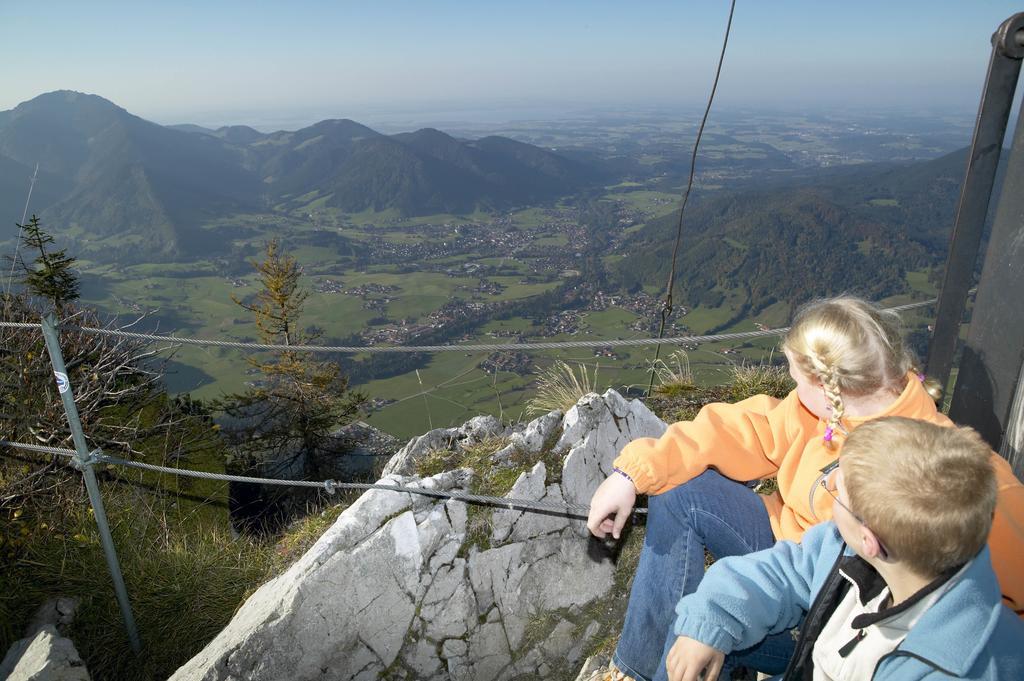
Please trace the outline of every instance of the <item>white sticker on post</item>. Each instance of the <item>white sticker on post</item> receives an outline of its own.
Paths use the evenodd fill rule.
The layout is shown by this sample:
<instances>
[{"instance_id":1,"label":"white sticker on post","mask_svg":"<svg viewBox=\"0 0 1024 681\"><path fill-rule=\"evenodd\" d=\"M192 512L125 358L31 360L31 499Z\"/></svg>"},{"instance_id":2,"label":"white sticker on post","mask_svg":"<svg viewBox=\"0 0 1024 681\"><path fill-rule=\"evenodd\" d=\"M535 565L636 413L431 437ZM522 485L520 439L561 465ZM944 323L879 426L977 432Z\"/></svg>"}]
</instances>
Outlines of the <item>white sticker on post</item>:
<instances>
[{"instance_id":1,"label":"white sticker on post","mask_svg":"<svg viewBox=\"0 0 1024 681\"><path fill-rule=\"evenodd\" d=\"M70 387L68 376L65 374L60 372L54 371L54 375L55 375L59 392L62 394L68 391Z\"/></svg>"}]
</instances>

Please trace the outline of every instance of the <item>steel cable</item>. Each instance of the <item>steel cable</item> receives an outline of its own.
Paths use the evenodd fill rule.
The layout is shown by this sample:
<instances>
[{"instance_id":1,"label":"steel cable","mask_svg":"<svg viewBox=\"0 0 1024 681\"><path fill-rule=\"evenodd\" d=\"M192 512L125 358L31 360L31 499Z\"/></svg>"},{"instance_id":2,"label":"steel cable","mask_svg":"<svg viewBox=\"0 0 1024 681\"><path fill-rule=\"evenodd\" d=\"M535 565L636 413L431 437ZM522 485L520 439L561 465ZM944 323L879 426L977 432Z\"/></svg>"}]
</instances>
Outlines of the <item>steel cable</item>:
<instances>
[{"instance_id":1,"label":"steel cable","mask_svg":"<svg viewBox=\"0 0 1024 681\"><path fill-rule=\"evenodd\" d=\"M681 336L668 338L639 338L586 341L569 341L528 343L404 346L331 346L309 345L282 345L213 340L77 326L64 324L61 328L93 334L167 343L173 345L189 345L219 347L263 351L313 352L324 353L405 353L428 352L484 352L508 350L554 350L564 348L622 347L629 346L655 345L660 343L677 344L696 344L782 335L788 331L788 327L752 331L702 335ZM899 312L933 305L938 299L930 299L888 308L884 310ZM0 322L0 328L40 329L42 324L8 322Z\"/></svg>"},{"instance_id":2,"label":"steel cable","mask_svg":"<svg viewBox=\"0 0 1024 681\"><path fill-rule=\"evenodd\" d=\"M563 515L576 518L586 519L589 511L589 505L550 502L483 495L450 490L434 490L418 487L372 483L339 482L334 480L314 481L276 479L234 475L175 468L123 459L96 452L92 458L97 462L180 476L211 480L322 489L331 494L338 490L350 489L367 490L380 490L414 494L443 499L452 499L469 503L499 507L510 510L531 511ZM0 445L24 450L57 454L70 457L77 456L74 450L0 440ZM634 513L645 514L647 509L634 509Z\"/></svg>"}]
</instances>

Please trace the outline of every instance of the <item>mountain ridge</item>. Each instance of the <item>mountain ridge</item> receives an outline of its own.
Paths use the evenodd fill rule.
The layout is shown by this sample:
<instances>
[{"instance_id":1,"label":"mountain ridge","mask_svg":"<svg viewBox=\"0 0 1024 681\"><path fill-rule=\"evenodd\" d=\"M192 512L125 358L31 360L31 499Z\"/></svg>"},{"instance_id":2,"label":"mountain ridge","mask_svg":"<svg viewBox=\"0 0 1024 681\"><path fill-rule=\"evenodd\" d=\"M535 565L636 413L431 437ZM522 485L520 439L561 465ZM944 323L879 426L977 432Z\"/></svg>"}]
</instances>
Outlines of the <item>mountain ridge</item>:
<instances>
[{"instance_id":1,"label":"mountain ridge","mask_svg":"<svg viewBox=\"0 0 1024 681\"><path fill-rule=\"evenodd\" d=\"M40 163L41 170L57 179L55 191L42 193L34 203L43 219L59 231L66 228L96 238L119 236L136 241L142 251L162 258L189 256L193 234L209 222L228 213L256 212L276 203L292 210L303 209L313 195L327 205L348 212L395 209L405 216L468 212L480 207L503 209L557 199L596 182L596 175L582 164L533 146L498 137L475 141L459 140L437 130L386 136L350 119L328 119L299 130L263 133L246 126L226 126L213 130L189 124L161 126L134 115L100 96L65 90L42 94L0 115L0 196L12 210L18 179L7 176Z\"/></svg>"}]
</instances>

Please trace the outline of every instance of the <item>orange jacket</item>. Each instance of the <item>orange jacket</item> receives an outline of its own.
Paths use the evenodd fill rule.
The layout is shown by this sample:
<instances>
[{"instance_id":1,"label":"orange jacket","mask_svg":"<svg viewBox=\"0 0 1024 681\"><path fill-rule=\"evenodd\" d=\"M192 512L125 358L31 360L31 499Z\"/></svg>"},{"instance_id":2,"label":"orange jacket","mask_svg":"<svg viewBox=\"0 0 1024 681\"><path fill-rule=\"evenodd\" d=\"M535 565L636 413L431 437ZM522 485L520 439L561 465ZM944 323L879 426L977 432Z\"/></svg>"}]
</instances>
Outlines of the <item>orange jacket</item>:
<instances>
[{"instance_id":1,"label":"orange jacket","mask_svg":"<svg viewBox=\"0 0 1024 681\"><path fill-rule=\"evenodd\" d=\"M693 421L672 424L660 438L640 438L625 446L613 464L631 477L639 493L661 494L712 468L730 479L746 481L776 476L779 490L764 498L775 537L799 541L806 528L831 518L832 499L819 485L821 469L838 458L839 448L827 449L823 440L825 424L804 407L794 391L782 400L760 395L735 404L708 404ZM998 495L997 508L989 540L993 564L1007 604L1024 617L1024 488L1006 461L993 452L993 463L997 472ZM866 418L843 418L843 426L849 431L868 420L885 416L905 416L948 426L952 423L935 405L918 380L913 379L886 411ZM837 431L834 443L841 445L843 434Z\"/></svg>"}]
</instances>

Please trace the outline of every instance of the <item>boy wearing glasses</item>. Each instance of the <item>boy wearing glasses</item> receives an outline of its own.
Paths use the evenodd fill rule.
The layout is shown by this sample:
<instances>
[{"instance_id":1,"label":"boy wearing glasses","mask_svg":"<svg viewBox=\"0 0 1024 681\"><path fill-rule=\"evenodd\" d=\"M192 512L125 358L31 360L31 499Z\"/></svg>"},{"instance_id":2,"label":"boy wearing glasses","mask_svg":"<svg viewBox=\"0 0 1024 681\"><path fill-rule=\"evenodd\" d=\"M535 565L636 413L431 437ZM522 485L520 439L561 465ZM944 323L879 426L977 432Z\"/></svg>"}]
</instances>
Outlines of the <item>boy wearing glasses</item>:
<instances>
[{"instance_id":1,"label":"boy wearing glasses","mask_svg":"<svg viewBox=\"0 0 1024 681\"><path fill-rule=\"evenodd\" d=\"M1024 679L1024 623L1003 604L986 545L996 500L996 486L988 445L971 429L946 427L894 416L859 425L846 440L837 466L825 471L822 484L834 497L833 521L810 528L799 545L786 541L758 553L723 559L710 568L696 592L682 598L677 607L676 638L657 677L678 681L715 680L726 663L742 663L742 652L768 636L799 627L799 640L783 679L826 681L945 679Z\"/></svg>"}]
</instances>

